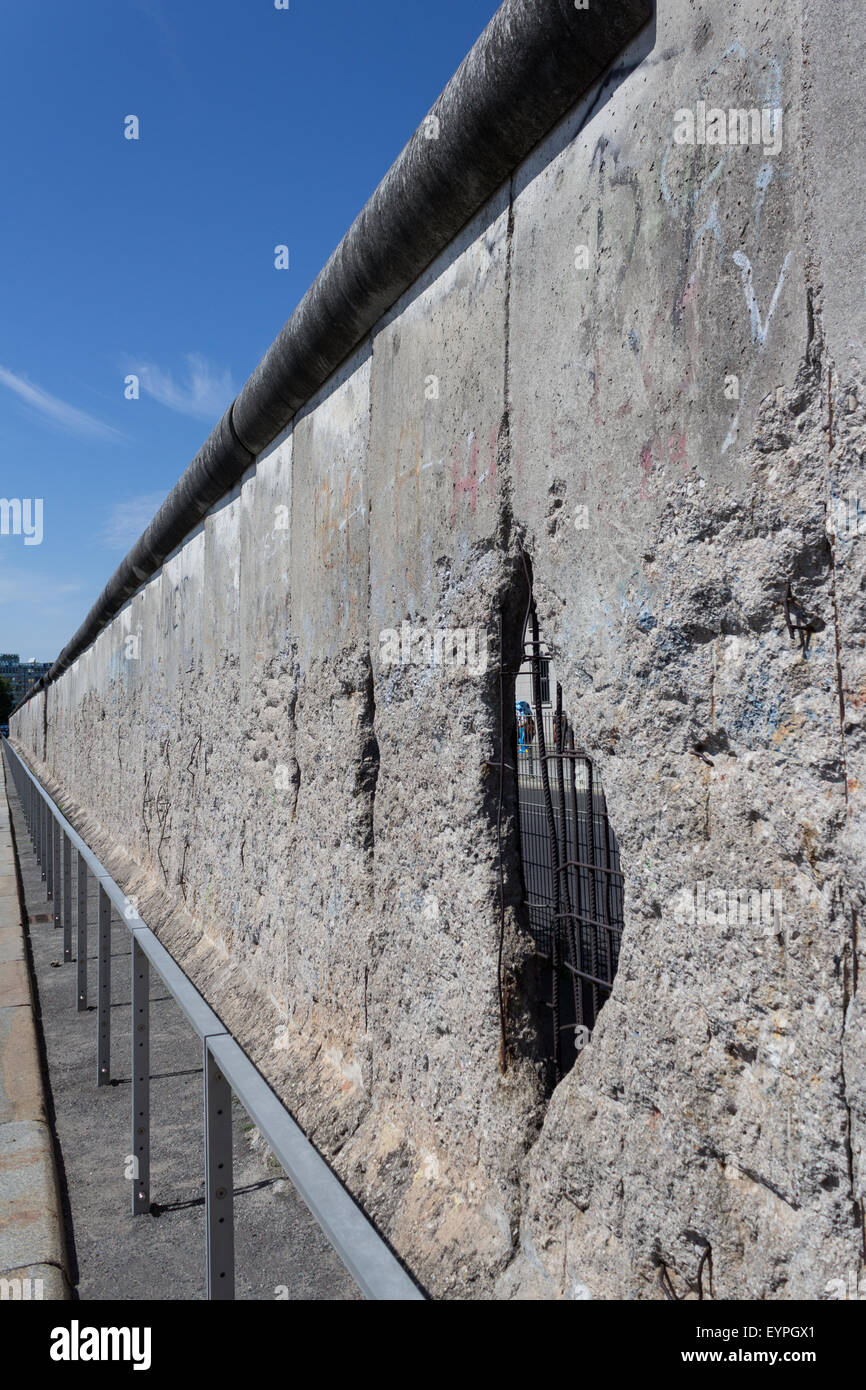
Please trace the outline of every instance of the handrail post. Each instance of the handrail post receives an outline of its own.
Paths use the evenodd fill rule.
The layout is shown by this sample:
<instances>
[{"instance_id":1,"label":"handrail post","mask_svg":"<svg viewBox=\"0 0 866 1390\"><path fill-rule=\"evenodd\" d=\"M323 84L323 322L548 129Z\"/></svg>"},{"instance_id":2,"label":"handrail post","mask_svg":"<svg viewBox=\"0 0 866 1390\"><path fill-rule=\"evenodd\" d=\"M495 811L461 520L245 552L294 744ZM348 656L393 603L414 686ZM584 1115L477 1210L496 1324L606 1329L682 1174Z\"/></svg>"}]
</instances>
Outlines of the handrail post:
<instances>
[{"instance_id":1,"label":"handrail post","mask_svg":"<svg viewBox=\"0 0 866 1390\"><path fill-rule=\"evenodd\" d=\"M97 1082L98 1086L110 1084L110 1019L111 997L111 902L101 882L99 886L98 930L98 953Z\"/></svg>"},{"instance_id":2,"label":"handrail post","mask_svg":"<svg viewBox=\"0 0 866 1390\"><path fill-rule=\"evenodd\" d=\"M45 854L44 875L46 882L47 899L51 901L53 894L53 852L54 840L53 831L54 821L47 804L47 799L45 805Z\"/></svg>"},{"instance_id":3,"label":"handrail post","mask_svg":"<svg viewBox=\"0 0 866 1390\"><path fill-rule=\"evenodd\" d=\"M132 932L131 970L132 988L131 992L132 1148L134 1163L132 1195L132 1215L144 1214L150 1211L150 1060L149 961Z\"/></svg>"},{"instance_id":4,"label":"handrail post","mask_svg":"<svg viewBox=\"0 0 866 1390\"><path fill-rule=\"evenodd\" d=\"M58 821L52 817L52 853L51 858L53 917L53 924L55 929L60 929L62 925L62 862L61 829Z\"/></svg>"},{"instance_id":5,"label":"handrail post","mask_svg":"<svg viewBox=\"0 0 866 1390\"><path fill-rule=\"evenodd\" d=\"M72 901L71 878L72 843L65 834L60 837L62 841L63 859L63 958L65 964L72 961Z\"/></svg>"},{"instance_id":6,"label":"handrail post","mask_svg":"<svg viewBox=\"0 0 866 1390\"><path fill-rule=\"evenodd\" d=\"M77 939L76 948L77 970L77 1011L82 1012L87 1010L87 990L88 982L87 967L88 887L86 863L80 850L77 857Z\"/></svg>"},{"instance_id":7,"label":"handrail post","mask_svg":"<svg viewBox=\"0 0 866 1390\"><path fill-rule=\"evenodd\" d=\"M206 1037L204 1043L204 1110L206 1189L206 1248L207 1298L211 1300L230 1301L234 1299L233 1157L232 1151L231 1087L211 1054Z\"/></svg>"}]
</instances>

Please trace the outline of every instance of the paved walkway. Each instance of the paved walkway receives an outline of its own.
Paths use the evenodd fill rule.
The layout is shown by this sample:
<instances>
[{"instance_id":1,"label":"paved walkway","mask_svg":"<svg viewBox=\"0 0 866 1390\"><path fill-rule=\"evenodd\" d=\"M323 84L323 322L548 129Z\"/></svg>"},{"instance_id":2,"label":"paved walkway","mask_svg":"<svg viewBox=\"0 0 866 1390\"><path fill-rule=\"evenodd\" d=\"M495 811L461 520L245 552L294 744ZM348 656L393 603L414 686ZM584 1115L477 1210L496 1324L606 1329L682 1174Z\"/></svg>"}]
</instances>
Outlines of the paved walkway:
<instances>
[{"instance_id":1,"label":"paved walkway","mask_svg":"<svg viewBox=\"0 0 866 1390\"><path fill-rule=\"evenodd\" d=\"M118 915L112 915L112 1085L96 1088L96 883L89 874L88 1011L76 1012L76 964L62 964L62 934L52 926L51 908L8 770L7 787L12 808L35 981L36 1015L44 1042L48 1082L46 1105L53 1128L69 1276L75 1299L203 1299L205 1248L201 1045L156 973L151 969L151 1034L152 1098L151 1215L131 1216L127 1158L130 1151L130 937ZM267 1163L250 1149L248 1116L234 1101L236 1298L249 1300L296 1299L334 1300L360 1298L360 1293L273 1158Z\"/></svg>"},{"instance_id":2,"label":"paved walkway","mask_svg":"<svg viewBox=\"0 0 866 1390\"><path fill-rule=\"evenodd\" d=\"M8 804L0 783L0 1299L63 1299L69 1297L60 1200L57 1186L52 1135L48 1120L14 849Z\"/></svg>"}]
</instances>

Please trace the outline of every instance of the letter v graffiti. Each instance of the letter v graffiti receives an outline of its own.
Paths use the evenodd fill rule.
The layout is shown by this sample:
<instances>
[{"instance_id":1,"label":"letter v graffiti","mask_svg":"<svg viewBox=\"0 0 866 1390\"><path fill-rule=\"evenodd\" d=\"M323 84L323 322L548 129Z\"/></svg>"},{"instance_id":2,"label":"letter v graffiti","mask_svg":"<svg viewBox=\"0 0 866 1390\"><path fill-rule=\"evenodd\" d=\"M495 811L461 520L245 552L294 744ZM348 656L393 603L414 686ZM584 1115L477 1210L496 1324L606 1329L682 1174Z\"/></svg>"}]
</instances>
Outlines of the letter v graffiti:
<instances>
[{"instance_id":1,"label":"letter v graffiti","mask_svg":"<svg viewBox=\"0 0 866 1390\"><path fill-rule=\"evenodd\" d=\"M766 319L762 321L755 291L752 265L745 253L738 251L733 254L732 260L741 268L743 291L750 317L752 341L763 346L767 338L772 317L787 275L792 252L789 252L785 259L768 309Z\"/></svg>"}]
</instances>

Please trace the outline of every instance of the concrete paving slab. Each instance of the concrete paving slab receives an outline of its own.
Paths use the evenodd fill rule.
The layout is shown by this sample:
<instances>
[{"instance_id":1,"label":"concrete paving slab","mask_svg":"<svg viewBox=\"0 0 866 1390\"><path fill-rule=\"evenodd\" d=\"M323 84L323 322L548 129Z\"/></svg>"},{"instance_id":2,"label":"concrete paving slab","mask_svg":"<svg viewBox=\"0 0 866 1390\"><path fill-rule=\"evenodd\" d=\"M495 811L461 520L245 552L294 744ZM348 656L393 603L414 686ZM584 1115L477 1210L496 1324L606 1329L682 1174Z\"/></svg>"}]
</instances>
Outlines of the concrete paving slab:
<instances>
[{"instance_id":1,"label":"concrete paving slab","mask_svg":"<svg viewBox=\"0 0 866 1390\"><path fill-rule=\"evenodd\" d=\"M26 962L22 959L0 962L0 1007L16 1006L29 1008L31 1001L30 988Z\"/></svg>"},{"instance_id":2,"label":"concrete paving slab","mask_svg":"<svg viewBox=\"0 0 866 1390\"><path fill-rule=\"evenodd\" d=\"M53 1157L51 1136L47 1124L26 1120L0 1124L0 1273L34 1263L62 1265L63 1249L60 1206L53 1174Z\"/></svg>"},{"instance_id":3,"label":"concrete paving slab","mask_svg":"<svg viewBox=\"0 0 866 1390\"><path fill-rule=\"evenodd\" d=\"M24 945L20 927L0 925L0 963L25 959ZM0 914L2 914L2 901L0 901Z\"/></svg>"},{"instance_id":4,"label":"concrete paving slab","mask_svg":"<svg viewBox=\"0 0 866 1390\"><path fill-rule=\"evenodd\" d=\"M0 1007L0 1123L25 1120L45 1121L46 1115L43 1086L33 1014L30 1008L15 1006Z\"/></svg>"}]
</instances>

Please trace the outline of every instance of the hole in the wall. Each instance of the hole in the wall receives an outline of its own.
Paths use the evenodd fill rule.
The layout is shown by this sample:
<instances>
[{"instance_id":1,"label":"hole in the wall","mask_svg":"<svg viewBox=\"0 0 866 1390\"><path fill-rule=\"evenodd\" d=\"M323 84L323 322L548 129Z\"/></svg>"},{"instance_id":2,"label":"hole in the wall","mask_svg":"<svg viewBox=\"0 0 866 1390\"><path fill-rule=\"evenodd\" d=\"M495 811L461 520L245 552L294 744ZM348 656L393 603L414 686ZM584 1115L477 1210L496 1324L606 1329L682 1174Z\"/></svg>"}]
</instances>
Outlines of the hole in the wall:
<instances>
[{"instance_id":1,"label":"hole in the wall","mask_svg":"<svg viewBox=\"0 0 866 1390\"><path fill-rule=\"evenodd\" d=\"M524 659L515 686L520 843L529 930L535 942L538 962L538 996L535 1002L536 1023L550 1091L571 1068L590 1038L597 1019L610 993L618 965L623 926L623 880L618 847L597 768L576 741L572 723L562 709L562 694L553 659L542 647L534 599L530 600L524 641Z\"/></svg>"}]
</instances>

